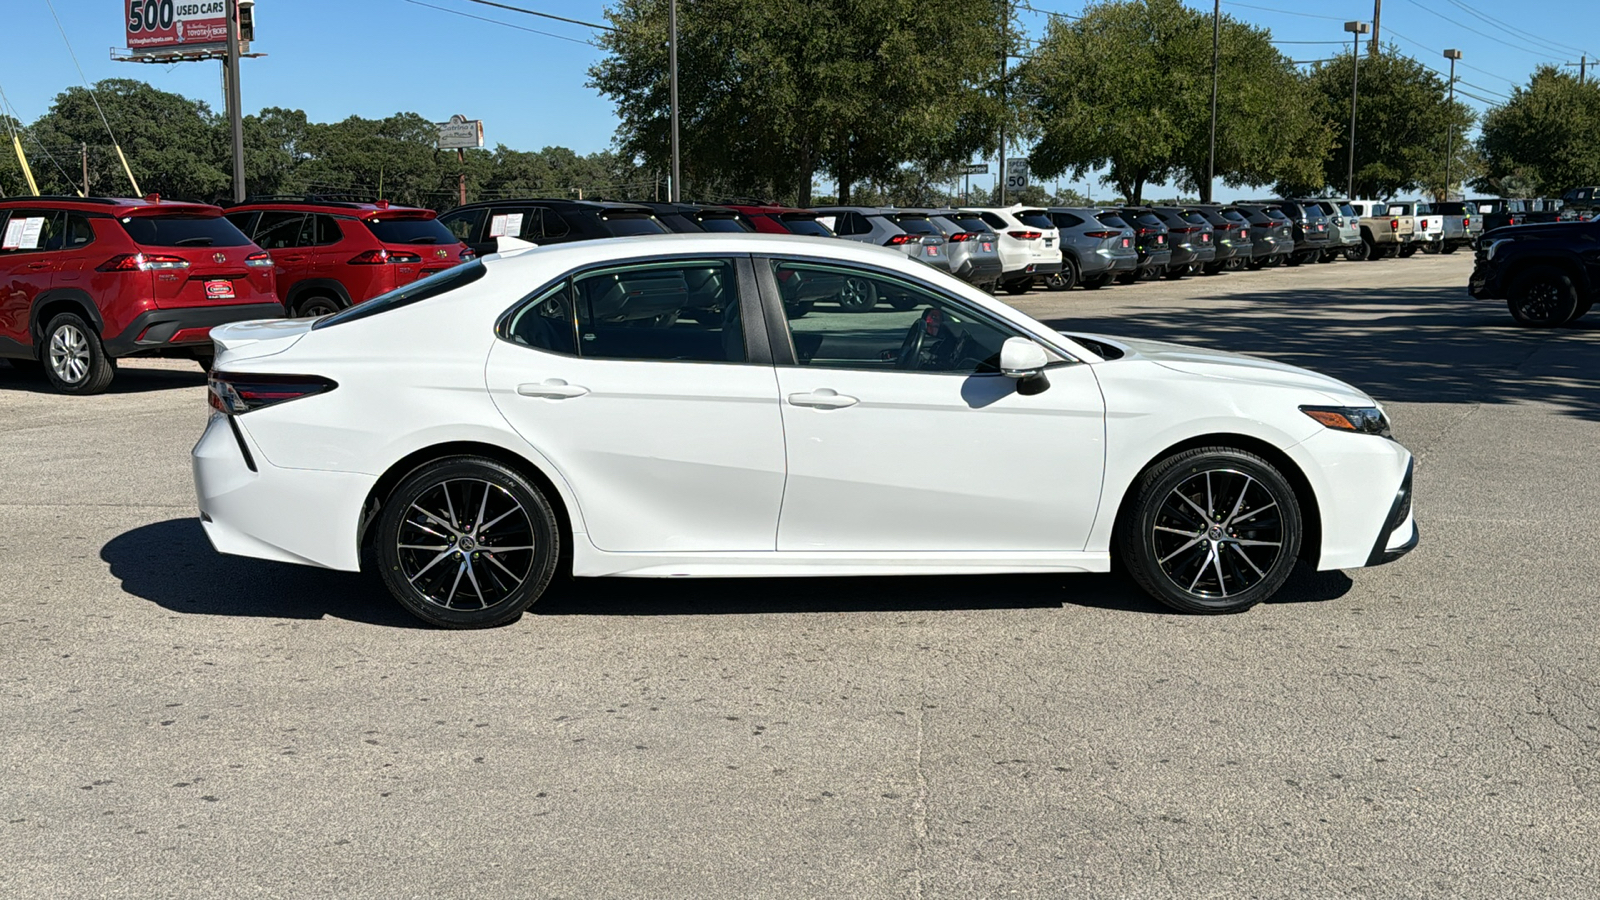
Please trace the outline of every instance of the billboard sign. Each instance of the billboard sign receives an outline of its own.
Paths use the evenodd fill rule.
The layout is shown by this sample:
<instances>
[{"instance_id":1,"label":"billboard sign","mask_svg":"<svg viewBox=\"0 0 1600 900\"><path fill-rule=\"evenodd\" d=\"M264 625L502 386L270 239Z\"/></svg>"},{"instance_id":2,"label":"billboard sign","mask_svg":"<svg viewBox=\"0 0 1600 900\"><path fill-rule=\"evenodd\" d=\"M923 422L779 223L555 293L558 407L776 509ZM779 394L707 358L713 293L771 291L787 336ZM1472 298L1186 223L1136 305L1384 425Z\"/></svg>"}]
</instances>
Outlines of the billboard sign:
<instances>
[{"instance_id":1,"label":"billboard sign","mask_svg":"<svg viewBox=\"0 0 1600 900\"><path fill-rule=\"evenodd\" d=\"M228 39L228 0L124 0L127 48L136 53L225 45Z\"/></svg>"},{"instance_id":2,"label":"billboard sign","mask_svg":"<svg viewBox=\"0 0 1600 900\"><path fill-rule=\"evenodd\" d=\"M448 122L435 124L438 129L437 149L462 149L481 148L483 144L483 129L481 120L469 120L460 115L454 115Z\"/></svg>"}]
</instances>

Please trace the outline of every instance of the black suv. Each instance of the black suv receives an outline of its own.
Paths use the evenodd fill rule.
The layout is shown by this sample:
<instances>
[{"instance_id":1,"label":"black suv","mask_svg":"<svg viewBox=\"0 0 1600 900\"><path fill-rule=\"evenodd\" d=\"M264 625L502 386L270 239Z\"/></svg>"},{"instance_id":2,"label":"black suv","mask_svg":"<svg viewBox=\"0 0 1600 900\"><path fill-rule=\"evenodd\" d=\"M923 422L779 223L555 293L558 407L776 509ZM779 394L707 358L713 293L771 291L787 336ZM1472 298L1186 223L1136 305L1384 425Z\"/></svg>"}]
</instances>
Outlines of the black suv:
<instances>
[{"instance_id":1,"label":"black suv","mask_svg":"<svg viewBox=\"0 0 1600 900\"><path fill-rule=\"evenodd\" d=\"M624 236L669 233L650 207L636 203L555 199L519 199L477 202L457 207L441 215L437 220L480 257L500 251L498 237L506 236L542 245Z\"/></svg>"},{"instance_id":2,"label":"black suv","mask_svg":"<svg viewBox=\"0 0 1600 900\"><path fill-rule=\"evenodd\" d=\"M637 205L649 208L665 228L672 233L748 233L755 230L741 220L737 211L726 207L684 203L660 202L642 202Z\"/></svg>"},{"instance_id":3,"label":"black suv","mask_svg":"<svg viewBox=\"0 0 1600 900\"><path fill-rule=\"evenodd\" d=\"M1467 288L1475 299L1504 299L1513 318L1521 325L1532 327L1554 327L1575 322L1590 310L1600 285L1600 262L1592 252L1600 238L1600 221L1558 222L1503 227L1486 233L1478 240L1474 269Z\"/></svg>"},{"instance_id":4,"label":"black suv","mask_svg":"<svg viewBox=\"0 0 1600 900\"><path fill-rule=\"evenodd\" d=\"M1300 265L1317 261L1330 244L1329 221L1322 209L1314 203L1278 199L1265 201L1263 205L1277 209L1293 224L1294 251L1287 260L1289 265Z\"/></svg>"}]
</instances>

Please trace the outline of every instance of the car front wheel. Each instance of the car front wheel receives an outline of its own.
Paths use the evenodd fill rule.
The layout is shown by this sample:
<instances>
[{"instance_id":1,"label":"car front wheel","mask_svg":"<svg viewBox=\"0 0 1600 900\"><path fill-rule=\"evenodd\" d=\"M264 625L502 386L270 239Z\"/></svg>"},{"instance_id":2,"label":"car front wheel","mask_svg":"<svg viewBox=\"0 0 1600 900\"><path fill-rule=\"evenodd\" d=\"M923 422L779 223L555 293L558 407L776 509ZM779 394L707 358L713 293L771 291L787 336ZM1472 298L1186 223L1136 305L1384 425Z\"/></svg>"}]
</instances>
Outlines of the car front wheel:
<instances>
[{"instance_id":1,"label":"car front wheel","mask_svg":"<svg viewBox=\"0 0 1600 900\"><path fill-rule=\"evenodd\" d=\"M97 333L78 314L62 313L52 318L45 328L45 351L44 368L47 379L57 391L68 394L85 395L102 393L108 388L116 372L115 363L106 353Z\"/></svg>"},{"instance_id":2,"label":"car front wheel","mask_svg":"<svg viewBox=\"0 0 1600 900\"><path fill-rule=\"evenodd\" d=\"M1303 529L1297 498L1286 479L1271 463L1254 454L1227 447L1206 447L1175 454L1142 474L1130 505L1123 511L1118 531L1122 560L1138 585L1165 605L1189 613L1228 613L1242 611L1274 595L1289 577L1299 552Z\"/></svg>"},{"instance_id":3,"label":"car front wheel","mask_svg":"<svg viewBox=\"0 0 1600 900\"><path fill-rule=\"evenodd\" d=\"M456 457L429 463L405 479L390 496L380 515L376 539L383 580L393 596L413 615L438 627L460 629L494 627L514 620L543 594L558 566L560 533L551 505L540 490L518 472L498 462L480 457Z\"/></svg>"},{"instance_id":4,"label":"car front wheel","mask_svg":"<svg viewBox=\"0 0 1600 900\"><path fill-rule=\"evenodd\" d=\"M1509 312L1519 324L1530 327L1546 328L1560 326L1574 318L1580 304L1577 291L1570 277L1560 269L1548 266L1537 266L1526 271L1513 283L1507 303Z\"/></svg>"}]
</instances>

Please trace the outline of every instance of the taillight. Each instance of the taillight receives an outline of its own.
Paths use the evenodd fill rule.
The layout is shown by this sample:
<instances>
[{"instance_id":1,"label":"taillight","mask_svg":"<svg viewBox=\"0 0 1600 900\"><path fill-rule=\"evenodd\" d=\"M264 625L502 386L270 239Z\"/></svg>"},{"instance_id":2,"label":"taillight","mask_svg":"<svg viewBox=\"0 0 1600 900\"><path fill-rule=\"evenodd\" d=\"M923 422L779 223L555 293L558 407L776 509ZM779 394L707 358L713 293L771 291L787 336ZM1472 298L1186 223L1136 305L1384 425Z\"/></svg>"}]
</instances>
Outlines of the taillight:
<instances>
[{"instance_id":1,"label":"taillight","mask_svg":"<svg viewBox=\"0 0 1600 900\"><path fill-rule=\"evenodd\" d=\"M978 233L962 232L958 232L948 236L947 241L954 243L967 242L965 241L974 240L978 237Z\"/></svg>"},{"instance_id":2,"label":"taillight","mask_svg":"<svg viewBox=\"0 0 1600 900\"><path fill-rule=\"evenodd\" d=\"M1248 228L1240 228L1240 235L1241 239L1249 237L1249 232Z\"/></svg>"},{"instance_id":3,"label":"taillight","mask_svg":"<svg viewBox=\"0 0 1600 900\"><path fill-rule=\"evenodd\" d=\"M98 267L96 271L107 272L116 272L188 269L190 265L189 261L180 257L151 254L138 253L134 254L124 254L113 257Z\"/></svg>"},{"instance_id":4,"label":"taillight","mask_svg":"<svg viewBox=\"0 0 1600 900\"><path fill-rule=\"evenodd\" d=\"M422 259L418 254L398 251L390 251L383 249L364 251L351 259L347 263L355 265L374 265L390 263L401 264L421 263Z\"/></svg>"},{"instance_id":5,"label":"taillight","mask_svg":"<svg viewBox=\"0 0 1600 900\"><path fill-rule=\"evenodd\" d=\"M208 402L211 407L231 415L236 415L295 399L331 391L338 385L331 380L317 376L293 375L260 375L213 372L208 380Z\"/></svg>"},{"instance_id":6,"label":"taillight","mask_svg":"<svg viewBox=\"0 0 1600 900\"><path fill-rule=\"evenodd\" d=\"M886 242L884 246L899 246L915 242L919 239L913 235L903 233L891 236Z\"/></svg>"},{"instance_id":7,"label":"taillight","mask_svg":"<svg viewBox=\"0 0 1600 900\"><path fill-rule=\"evenodd\" d=\"M267 252L261 251L247 256L245 262L246 267L270 268L273 264L270 256Z\"/></svg>"},{"instance_id":8,"label":"taillight","mask_svg":"<svg viewBox=\"0 0 1600 900\"><path fill-rule=\"evenodd\" d=\"M1090 238L1101 239L1114 238L1120 236L1120 232L1114 231L1094 231L1092 232L1087 232L1083 235Z\"/></svg>"},{"instance_id":9,"label":"taillight","mask_svg":"<svg viewBox=\"0 0 1600 900\"><path fill-rule=\"evenodd\" d=\"M469 248L463 248L458 255L460 260L464 262L470 261L476 258L475 252Z\"/></svg>"},{"instance_id":10,"label":"taillight","mask_svg":"<svg viewBox=\"0 0 1600 900\"><path fill-rule=\"evenodd\" d=\"M1400 224L1398 218L1391 220L1390 224L1393 231L1397 231Z\"/></svg>"},{"instance_id":11,"label":"taillight","mask_svg":"<svg viewBox=\"0 0 1600 900\"><path fill-rule=\"evenodd\" d=\"M1463 227L1466 228L1470 227L1470 223L1471 221L1470 217L1465 217L1463 220Z\"/></svg>"},{"instance_id":12,"label":"taillight","mask_svg":"<svg viewBox=\"0 0 1600 900\"><path fill-rule=\"evenodd\" d=\"M1044 234L1040 231L1032 231L1019 230L1006 232L1008 235L1019 240L1032 240L1041 238Z\"/></svg>"},{"instance_id":13,"label":"taillight","mask_svg":"<svg viewBox=\"0 0 1600 900\"><path fill-rule=\"evenodd\" d=\"M1423 219L1419 221L1418 225L1420 228L1425 229L1428 227L1428 219Z\"/></svg>"}]
</instances>

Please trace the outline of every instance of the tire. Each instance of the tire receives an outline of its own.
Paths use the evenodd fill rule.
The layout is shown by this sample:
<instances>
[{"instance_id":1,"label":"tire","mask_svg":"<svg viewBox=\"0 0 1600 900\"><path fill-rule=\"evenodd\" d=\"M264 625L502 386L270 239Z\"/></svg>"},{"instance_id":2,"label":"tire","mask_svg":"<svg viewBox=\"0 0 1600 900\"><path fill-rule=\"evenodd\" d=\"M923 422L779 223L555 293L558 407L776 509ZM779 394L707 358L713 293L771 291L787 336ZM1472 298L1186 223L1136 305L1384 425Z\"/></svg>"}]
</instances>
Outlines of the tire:
<instances>
[{"instance_id":1,"label":"tire","mask_svg":"<svg viewBox=\"0 0 1600 900\"><path fill-rule=\"evenodd\" d=\"M1252 258L1245 263L1246 268L1252 271L1259 271L1269 264L1271 257Z\"/></svg>"},{"instance_id":2,"label":"tire","mask_svg":"<svg viewBox=\"0 0 1600 900\"><path fill-rule=\"evenodd\" d=\"M542 492L516 471L496 461L480 457L453 457L426 464L403 480L383 505L375 538L384 583L402 607L420 619L441 628L464 629L495 627L513 621L543 594L556 570L560 553L560 530L552 508Z\"/></svg>"},{"instance_id":3,"label":"tire","mask_svg":"<svg viewBox=\"0 0 1600 900\"><path fill-rule=\"evenodd\" d=\"M302 298L296 303L295 308L296 317L303 318L309 318L318 317L336 312L343 308L334 297L322 294L312 294Z\"/></svg>"},{"instance_id":4,"label":"tire","mask_svg":"<svg viewBox=\"0 0 1600 900\"><path fill-rule=\"evenodd\" d=\"M1032 278L1017 281L1007 282L1002 285L1004 290L1009 294L1015 296L1027 293L1031 289Z\"/></svg>"},{"instance_id":5,"label":"tire","mask_svg":"<svg viewBox=\"0 0 1600 900\"><path fill-rule=\"evenodd\" d=\"M106 353L98 335L81 317L73 313L61 313L52 318L44 330L44 369L47 380L57 392L76 395L90 395L104 392L113 380L116 370L115 363Z\"/></svg>"},{"instance_id":6,"label":"tire","mask_svg":"<svg viewBox=\"0 0 1600 900\"><path fill-rule=\"evenodd\" d=\"M1227 447L1206 447L1182 452L1157 463L1140 476L1129 504L1119 513L1118 541L1123 563L1137 584L1154 598L1178 611L1208 614L1240 612L1274 595L1292 573L1304 533L1298 501L1286 478L1271 464L1257 455ZM1195 509L1205 507L1204 518Z\"/></svg>"},{"instance_id":7,"label":"tire","mask_svg":"<svg viewBox=\"0 0 1600 900\"><path fill-rule=\"evenodd\" d=\"M1325 250L1318 257L1317 262L1323 264L1332 263L1338 258L1339 250Z\"/></svg>"},{"instance_id":8,"label":"tire","mask_svg":"<svg viewBox=\"0 0 1600 900\"><path fill-rule=\"evenodd\" d=\"M1282 264L1287 266L1294 267L1301 265L1303 261L1300 253L1291 252L1282 257Z\"/></svg>"},{"instance_id":9,"label":"tire","mask_svg":"<svg viewBox=\"0 0 1600 900\"><path fill-rule=\"evenodd\" d=\"M1535 266L1522 273L1511 286L1507 302L1508 310L1517 323L1526 327L1547 328L1565 324L1574 318L1581 304L1577 291L1569 276L1560 269L1550 266Z\"/></svg>"},{"instance_id":10,"label":"tire","mask_svg":"<svg viewBox=\"0 0 1600 900\"><path fill-rule=\"evenodd\" d=\"M875 308L878 298L876 286L868 279L855 276L848 276L838 296L838 303L843 310L849 312L869 312Z\"/></svg>"},{"instance_id":11,"label":"tire","mask_svg":"<svg viewBox=\"0 0 1600 900\"><path fill-rule=\"evenodd\" d=\"M1137 283L1141 278L1143 270L1134 270L1136 271L1119 274L1114 278L1118 284L1127 285L1131 285Z\"/></svg>"},{"instance_id":12,"label":"tire","mask_svg":"<svg viewBox=\"0 0 1600 900\"><path fill-rule=\"evenodd\" d=\"M1075 261L1064 256L1061 272L1048 275L1043 279L1044 287L1050 291L1068 291L1080 283L1080 272Z\"/></svg>"},{"instance_id":13,"label":"tire","mask_svg":"<svg viewBox=\"0 0 1600 900\"><path fill-rule=\"evenodd\" d=\"M1084 279L1081 283L1081 287L1086 290L1097 290L1106 286L1112 282L1113 278L1112 274L1103 274L1092 278Z\"/></svg>"},{"instance_id":14,"label":"tire","mask_svg":"<svg viewBox=\"0 0 1600 900\"><path fill-rule=\"evenodd\" d=\"M1455 253L1459 249L1458 245L1452 245L1454 244L1441 247L1439 252L1444 255L1450 255Z\"/></svg>"},{"instance_id":15,"label":"tire","mask_svg":"<svg viewBox=\"0 0 1600 900\"><path fill-rule=\"evenodd\" d=\"M1364 239L1345 249L1344 254L1346 260L1354 262L1359 261L1363 261L1369 258L1371 253L1371 245Z\"/></svg>"},{"instance_id":16,"label":"tire","mask_svg":"<svg viewBox=\"0 0 1600 900\"><path fill-rule=\"evenodd\" d=\"M1216 275L1224 271L1227 266L1227 261L1219 263L1216 262L1204 264L1202 267L1203 274L1210 276Z\"/></svg>"},{"instance_id":17,"label":"tire","mask_svg":"<svg viewBox=\"0 0 1600 900\"><path fill-rule=\"evenodd\" d=\"M1398 251L1400 258L1409 258L1415 255L1418 249L1418 245L1413 243L1406 246Z\"/></svg>"},{"instance_id":18,"label":"tire","mask_svg":"<svg viewBox=\"0 0 1600 900\"><path fill-rule=\"evenodd\" d=\"M1593 300L1585 300L1579 304L1576 310L1568 319L1567 324L1571 324L1576 322L1589 312L1592 308Z\"/></svg>"},{"instance_id":19,"label":"tire","mask_svg":"<svg viewBox=\"0 0 1600 900\"><path fill-rule=\"evenodd\" d=\"M1429 255L1434 255L1441 252L1441 248L1437 245L1431 243L1423 245L1422 252Z\"/></svg>"},{"instance_id":20,"label":"tire","mask_svg":"<svg viewBox=\"0 0 1600 900\"><path fill-rule=\"evenodd\" d=\"M1167 267L1162 277L1171 280L1179 280L1189 274L1189 267L1186 263L1185 265L1171 265Z\"/></svg>"}]
</instances>

